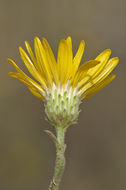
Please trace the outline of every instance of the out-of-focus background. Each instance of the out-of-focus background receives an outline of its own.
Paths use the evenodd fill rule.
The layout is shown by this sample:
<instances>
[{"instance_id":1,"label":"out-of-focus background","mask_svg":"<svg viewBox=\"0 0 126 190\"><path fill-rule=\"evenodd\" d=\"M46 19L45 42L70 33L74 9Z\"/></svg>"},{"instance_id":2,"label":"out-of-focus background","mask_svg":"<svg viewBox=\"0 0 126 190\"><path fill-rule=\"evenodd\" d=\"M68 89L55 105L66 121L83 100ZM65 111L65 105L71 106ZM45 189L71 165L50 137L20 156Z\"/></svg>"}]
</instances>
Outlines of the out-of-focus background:
<instances>
[{"instance_id":1,"label":"out-of-focus background","mask_svg":"<svg viewBox=\"0 0 126 190\"><path fill-rule=\"evenodd\" d=\"M48 189L49 182L52 177L55 158L55 148L49 137L44 132L45 129L52 129L45 119L44 108L43 103L31 94L25 86L18 81L8 76L8 71L15 71L12 67L6 60L7 57L13 58L23 70L27 71L20 59L18 48L20 46L24 47L24 41L27 40L33 48L33 36L46 37L56 56L59 40L70 35L73 41L73 51L75 52L81 40L84 39L86 43L85 53L82 62L95 57L106 48L112 48L112 57L117 55L120 59L120 63L114 71L117 76L114 81L100 92L86 102L81 105L82 112L80 113L78 125L69 128L66 139L67 145L66 155L67 163L63 179L59 190L65 190L69 189L76 190L122 190L126 189L126 118L125 114L126 110L126 90L125 86L126 76L126 4L125 0L77 0L32 0L28 1L24 0L0 0L0 190L41 190Z\"/></svg>"}]
</instances>

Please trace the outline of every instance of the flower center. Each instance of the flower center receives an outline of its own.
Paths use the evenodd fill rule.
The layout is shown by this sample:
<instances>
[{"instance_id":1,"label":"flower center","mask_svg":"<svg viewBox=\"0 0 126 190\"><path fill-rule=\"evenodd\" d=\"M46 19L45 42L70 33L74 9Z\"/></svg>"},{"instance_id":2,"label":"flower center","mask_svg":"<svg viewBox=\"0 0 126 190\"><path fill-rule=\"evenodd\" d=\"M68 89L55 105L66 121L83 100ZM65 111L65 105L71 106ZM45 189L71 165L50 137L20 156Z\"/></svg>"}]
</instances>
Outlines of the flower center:
<instances>
[{"instance_id":1,"label":"flower center","mask_svg":"<svg viewBox=\"0 0 126 190\"><path fill-rule=\"evenodd\" d=\"M81 102L79 93L77 89L78 88L72 88L68 83L62 86L60 84L58 87L53 84L52 88L48 88L45 93L45 110L48 120L55 126L67 127L72 124L76 122L79 114L79 106Z\"/></svg>"}]
</instances>

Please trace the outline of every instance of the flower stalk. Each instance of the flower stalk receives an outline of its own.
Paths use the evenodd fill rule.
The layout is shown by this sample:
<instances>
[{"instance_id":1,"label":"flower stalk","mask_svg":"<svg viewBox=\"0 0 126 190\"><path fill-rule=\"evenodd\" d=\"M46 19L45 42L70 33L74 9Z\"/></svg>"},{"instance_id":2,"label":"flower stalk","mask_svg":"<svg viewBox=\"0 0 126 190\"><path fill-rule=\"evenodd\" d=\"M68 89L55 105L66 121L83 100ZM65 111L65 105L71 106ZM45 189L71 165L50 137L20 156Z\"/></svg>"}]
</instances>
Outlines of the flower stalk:
<instances>
[{"instance_id":1,"label":"flower stalk","mask_svg":"<svg viewBox=\"0 0 126 190\"><path fill-rule=\"evenodd\" d=\"M65 141L65 130L66 132L65 128L61 127L57 127L56 129L57 137L56 136L57 141L55 141L56 143L55 142L56 146L56 159L55 168L54 175L49 187L49 190L58 190L64 170L65 166L65 157L64 152L65 154L66 145L64 141Z\"/></svg>"}]
</instances>

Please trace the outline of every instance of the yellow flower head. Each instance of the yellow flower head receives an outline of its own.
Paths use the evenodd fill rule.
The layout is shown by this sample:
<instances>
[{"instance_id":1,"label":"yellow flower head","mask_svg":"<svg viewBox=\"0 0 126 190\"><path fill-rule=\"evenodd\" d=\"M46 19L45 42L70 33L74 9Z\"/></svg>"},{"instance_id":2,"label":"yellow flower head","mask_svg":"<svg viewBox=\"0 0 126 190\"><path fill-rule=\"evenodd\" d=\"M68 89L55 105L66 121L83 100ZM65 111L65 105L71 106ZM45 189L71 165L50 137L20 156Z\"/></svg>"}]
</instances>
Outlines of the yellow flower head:
<instances>
[{"instance_id":1,"label":"yellow flower head","mask_svg":"<svg viewBox=\"0 0 126 190\"><path fill-rule=\"evenodd\" d=\"M47 112L54 112L54 106L57 114L61 113L61 111L66 110L71 114L74 108L73 113L78 110L78 106L81 100L86 99L90 97L109 83L115 78L115 75L109 75L119 62L119 58L116 57L109 59L111 52L110 48L104 51L93 60L88 61L79 66L84 52L85 42L81 41L78 49L75 56L73 58L72 48L72 44L71 37L69 37L65 40L61 40L59 46L58 51L57 60L56 60L52 51L47 41L43 37L42 41L37 37L35 37L34 42L34 46L35 56L28 42L25 42L25 44L29 57L21 47L19 47L21 58L28 70L31 75L35 80L25 74L15 63L15 62L10 59L7 60L14 66L18 73L10 72L9 75L19 80L28 86L29 90L36 96L41 99L46 101L48 105L46 111L47 115L51 116ZM51 106L54 101L56 101L51 111L48 110ZM74 102L77 105L75 110ZM60 115L60 122L62 119L61 114ZM69 103L70 107L68 105ZM52 118L49 119L52 120Z\"/></svg>"}]
</instances>

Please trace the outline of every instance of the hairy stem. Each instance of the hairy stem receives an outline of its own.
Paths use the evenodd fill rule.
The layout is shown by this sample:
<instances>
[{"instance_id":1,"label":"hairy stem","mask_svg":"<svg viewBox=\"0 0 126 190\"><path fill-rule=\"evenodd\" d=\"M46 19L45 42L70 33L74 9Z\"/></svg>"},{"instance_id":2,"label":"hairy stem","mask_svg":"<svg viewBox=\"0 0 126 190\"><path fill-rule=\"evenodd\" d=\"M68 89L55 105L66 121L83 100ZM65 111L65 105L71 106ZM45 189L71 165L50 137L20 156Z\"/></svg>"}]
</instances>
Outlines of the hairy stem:
<instances>
[{"instance_id":1,"label":"hairy stem","mask_svg":"<svg viewBox=\"0 0 126 190\"><path fill-rule=\"evenodd\" d=\"M64 140L65 136L65 130L63 128L57 127L57 137L56 152L56 159L55 168L54 175L49 187L49 190L57 190L59 189L59 185L64 171L65 165L65 157L64 155L66 147Z\"/></svg>"}]
</instances>

